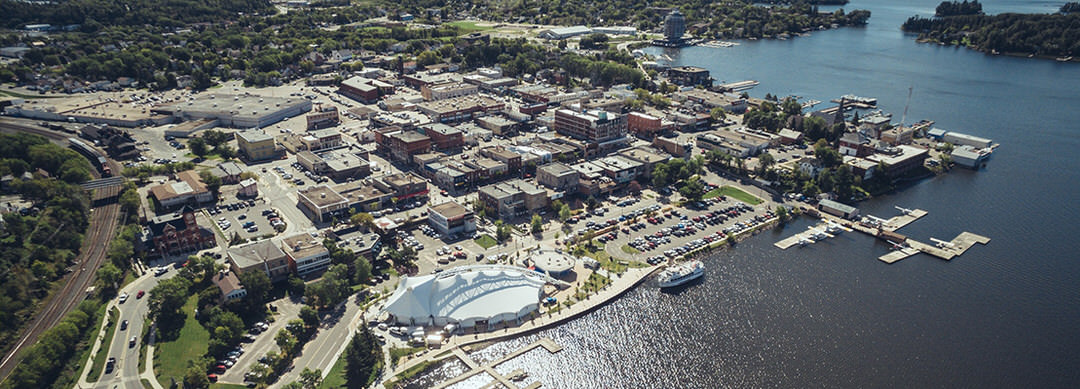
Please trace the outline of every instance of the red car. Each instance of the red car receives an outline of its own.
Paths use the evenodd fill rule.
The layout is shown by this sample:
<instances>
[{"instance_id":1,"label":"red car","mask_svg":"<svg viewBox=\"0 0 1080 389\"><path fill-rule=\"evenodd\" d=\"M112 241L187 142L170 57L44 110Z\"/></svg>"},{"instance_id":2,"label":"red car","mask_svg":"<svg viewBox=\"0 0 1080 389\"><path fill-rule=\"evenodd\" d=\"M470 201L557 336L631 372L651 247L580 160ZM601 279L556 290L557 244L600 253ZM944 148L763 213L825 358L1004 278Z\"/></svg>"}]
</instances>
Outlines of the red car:
<instances>
[{"instance_id":1,"label":"red car","mask_svg":"<svg viewBox=\"0 0 1080 389\"><path fill-rule=\"evenodd\" d=\"M207 377L210 382L217 382L218 376L215 374L208 374Z\"/></svg>"},{"instance_id":2,"label":"red car","mask_svg":"<svg viewBox=\"0 0 1080 389\"><path fill-rule=\"evenodd\" d=\"M145 295L145 291L141 290L137 293L136 298L139 299Z\"/></svg>"}]
</instances>

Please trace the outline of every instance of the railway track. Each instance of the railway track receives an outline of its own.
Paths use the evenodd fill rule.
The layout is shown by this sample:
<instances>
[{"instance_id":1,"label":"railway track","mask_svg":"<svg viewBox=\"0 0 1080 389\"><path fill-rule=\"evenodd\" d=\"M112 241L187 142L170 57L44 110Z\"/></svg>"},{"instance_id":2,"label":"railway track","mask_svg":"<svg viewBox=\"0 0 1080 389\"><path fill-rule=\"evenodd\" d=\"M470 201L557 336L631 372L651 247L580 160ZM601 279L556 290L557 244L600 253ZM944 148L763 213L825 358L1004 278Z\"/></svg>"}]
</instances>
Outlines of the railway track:
<instances>
[{"instance_id":1,"label":"railway track","mask_svg":"<svg viewBox=\"0 0 1080 389\"><path fill-rule=\"evenodd\" d=\"M105 261L109 243L116 232L120 214L119 203L113 202L91 209L90 224L84 238L80 253L76 260L77 270L69 274L61 281L64 286L49 297L33 319L24 326L22 335L19 340L4 356L0 364L0 382L6 380L14 369L22 359L20 353L34 344L43 332L59 323L62 318L86 298L86 289L93 284L97 270ZM26 132L41 135L53 140L64 141L72 135L25 125L0 122L0 130L7 132ZM107 160L112 171L119 171L120 166L114 160ZM100 173L94 170L95 178L100 178Z\"/></svg>"}]
</instances>

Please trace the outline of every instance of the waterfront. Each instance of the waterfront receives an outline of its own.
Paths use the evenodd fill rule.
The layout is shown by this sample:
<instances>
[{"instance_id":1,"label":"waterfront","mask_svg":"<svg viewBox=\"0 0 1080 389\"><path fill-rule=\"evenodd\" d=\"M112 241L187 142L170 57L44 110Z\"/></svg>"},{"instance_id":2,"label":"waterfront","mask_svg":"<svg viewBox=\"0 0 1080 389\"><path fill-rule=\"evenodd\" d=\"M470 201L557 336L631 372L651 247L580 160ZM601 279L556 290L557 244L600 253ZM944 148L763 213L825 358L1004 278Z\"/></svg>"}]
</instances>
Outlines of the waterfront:
<instances>
[{"instance_id":1,"label":"waterfront","mask_svg":"<svg viewBox=\"0 0 1080 389\"><path fill-rule=\"evenodd\" d=\"M605 307L563 325L474 352L492 359L546 336L565 348L559 354L529 353L496 368L501 372L521 368L549 388L606 387L1018 387L1068 387L1080 380L1080 333L1080 265L1073 237L1080 232L1080 207L1073 202L1080 182L1080 164L1074 156L1080 145L1080 66L1049 61L986 55L968 49L919 44L898 30L907 16L931 14L938 1L921 0L890 6L886 0L854 0L846 9L866 8L874 13L867 28L823 31L785 41L743 41L731 48L691 48L667 52L680 64L705 66L718 81L758 80L762 84L749 92L755 96L792 94L824 101L849 93L879 98L879 105L900 120L909 86L915 87L907 120L932 119L939 127L991 138L1002 144L984 171L957 170L922 182L894 194L859 204L863 212L887 218L896 214L893 205L929 210L929 215L898 231L917 239L950 238L967 229L994 239L949 262L921 254L889 266L875 259L890 248L864 235L849 233L801 249L777 250L773 243L816 222L803 218L785 228L763 233L706 259L706 279L674 294L660 293L651 280ZM985 1L986 12L1051 12L1057 3L1017 1Z\"/></svg>"}]
</instances>

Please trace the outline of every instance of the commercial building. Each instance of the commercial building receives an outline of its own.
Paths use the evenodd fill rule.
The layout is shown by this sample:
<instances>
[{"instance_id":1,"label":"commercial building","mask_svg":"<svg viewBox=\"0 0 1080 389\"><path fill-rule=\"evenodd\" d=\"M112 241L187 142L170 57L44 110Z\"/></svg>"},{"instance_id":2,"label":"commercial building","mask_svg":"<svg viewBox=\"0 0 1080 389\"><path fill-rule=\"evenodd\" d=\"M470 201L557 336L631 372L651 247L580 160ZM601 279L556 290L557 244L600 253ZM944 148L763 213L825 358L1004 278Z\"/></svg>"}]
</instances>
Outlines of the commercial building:
<instances>
[{"instance_id":1,"label":"commercial building","mask_svg":"<svg viewBox=\"0 0 1080 389\"><path fill-rule=\"evenodd\" d=\"M431 151L431 138L416 131L398 131L385 136L388 141L386 147L386 149L392 160L402 162L409 163L414 155L425 153Z\"/></svg>"},{"instance_id":2,"label":"commercial building","mask_svg":"<svg viewBox=\"0 0 1080 389\"><path fill-rule=\"evenodd\" d=\"M680 66L669 69L667 73L668 79L674 84L684 86L703 86L707 87L712 85L712 80L710 76L710 72L706 69L693 66Z\"/></svg>"},{"instance_id":3,"label":"commercial building","mask_svg":"<svg viewBox=\"0 0 1080 389\"><path fill-rule=\"evenodd\" d=\"M847 219L857 219L859 215L859 211L857 208L831 200L821 200L818 204L818 209L824 212Z\"/></svg>"},{"instance_id":4,"label":"commercial building","mask_svg":"<svg viewBox=\"0 0 1080 389\"><path fill-rule=\"evenodd\" d=\"M890 149L891 152L887 154L876 154L870 155L864 158L875 163L884 162L886 166L886 174L892 177L899 177L910 170L922 166L925 160L929 155L929 151L924 148L908 145L901 145Z\"/></svg>"},{"instance_id":5,"label":"commercial building","mask_svg":"<svg viewBox=\"0 0 1080 389\"><path fill-rule=\"evenodd\" d=\"M627 183L638 178L641 173L643 165L639 162L629 159L619 155L613 155L600 158L592 162L603 169L606 175L610 178L617 184L622 184Z\"/></svg>"},{"instance_id":6,"label":"commercial building","mask_svg":"<svg viewBox=\"0 0 1080 389\"><path fill-rule=\"evenodd\" d=\"M210 173L221 180L223 184L235 184L239 182L241 174L244 172L243 168L235 162L230 161L220 163L209 171Z\"/></svg>"},{"instance_id":7,"label":"commercial building","mask_svg":"<svg viewBox=\"0 0 1080 389\"><path fill-rule=\"evenodd\" d=\"M216 246L216 239L214 233L209 229L198 225L193 209L186 206L174 213L153 218L144 230L142 239L144 247L157 254L164 256L196 251Z\"/></svg>"},{"instance_id":8,"label":"commercial building","mask_svg":"<svg viewBox=\"0 0 1080 389\"><path fill-rule=\"evenodd\" d=\"M397 173L385 175L373 181L376 187L389 194L399 201L422 196L428 195L428 184L425 179L412 172L407 173Z\"/></svg>"},{"instance_id":9,"label":"commercial building","mask_svg":"<svg viewBox=\"0 0 1080 389\"><path fill-rule=\"evenodd\" d=\"M349 206L348 200L327 186L323 185L309 187L298 191L298 201L300 206L309 212L312 219L318 222L327 222L336 216L343 217L348 214L347 210Z\"/></svg>"},{"instance_id":10,"label":"commercial building","mask_svg":"<svg viewBox=\"0 0 1080 389\"><path fill-rule=\"evenodd\" d=\"M445 123L462 121L472 119L475 114L483 112L497 112L503 110L505 104L501 101L486 96L476 95L469 95L458 97L440 100L423 102L417 105L418 110L422 113L430 117L432 121Z\"/></svg>"},{"instance_id":11,"label":"commercial building","mask_svg":"<svg viewBox=\"0 0 1080 389\"><path fill-rule=\"evenodd\" d=\"M365 104L369 104L375 102L380 96L379 88L375 85L373 80L361 77L352 77L343 81L339 86L338 93Z\"/></svg>"},{"instance_id":12,"label":"commercial building","mask_svg":"<svg viewBox=\"0 0 1080 389\"><path fill-rule=\"evenodd\" d=\"M662 123L661 119L644 113L636 112L632 112L627 115L627 127L629 132L645 139L650 139L658 132L662 130Z\"/></svg>"},{"instance_id":13,"label":"commercial building","mask_svg":"<svg viewBox=\"0 0 1080 389\"><path fill-rule=\"evenodd\" d=\"M250 178L243 180L238 183L237 194L238 197L254 198L258 196L258 189L257 180Z\"/></svg>"},{"instance_id":14,"label":"commercial building","mask_svg":"<svg viewBox=\"0 0 1080 389\"><path fill-rule=\"evenodd\" d=\"M426 101L440 100L445 99L477 94L479 91L479 87L473 83L455 82L449 82L440 84L425 84L420 87L421 94Z\"/></svg>"},{"instance_id":15,"label":"commercial building","mask_svg":"<svg viewBox=\"0 0 1080 389\"><path fill-rule=\"evenodd\" d=\"M319 130L310 130L305 134L299 136L299 140L302 145L302 149L308 150L315 152L341 147L345 145L342 140L341 134L337 129L328 128Z\"/></svg>"},{"instance_id":16,"label":"commercial building","mask_svg":"<svg viewBox=\"0 0 1080 389\"><path fill-rule=\"evenodd\" d=\"M950 155L951 158L954 163L961 166L977 169L991 156L991 150L987 148L980 149L967 145L961 145L954 148Z\"/></svg>"},{"instance_id":17,"label":"commercial building","mask_svg":"<svg viewBox=\"0 0 1080 389\"><path fill-rule=\"evenodd\" d=\"M522 158L521 154L509 150L502 146L494 146L481 149L481 154L499 162L506 164L508 172L519 172L522 166Z\"/></svg>"},{"instance_id":18,"label":"commercial building","mask_svg":"<svg viewBox=\"0 0 1080 389\"><path fill-rule=\"evenodd\" d=\"M230 265L230 271L239 273L258 272L264 272L272 282L280 281L287 278L291 270L289 260L285 254L272 239L266 239L227 248L226 252Z\"/></svg>"},{"instance_id":19,"label":"commercial building","mask_svg":"<svg viewBox=\"0 0 1080 389\"><path fill-rule=\"evenodd\" d=\"M281 248L287 258L292 271L302 278L309 275L326 269L330 264L331 260L329 250L323 245L321 241L307 234L299 234L282 239Z\"/></svg>"},{"instance_id":20,"label":"commercial building","mask_svg":"<svg viewBox=\"0 0 1080 389\"><path fill-rule=\"evenodd\" d=\"M419 127L420 132L429 137L431 141L431 145L434 150L445 152L456 152L461 150L464 146L464 134L459 130L453 127L440 123L434 123L429 125Z\"/></svg>"},{"instance_id":21,"label":"commercial building","mask_svg":"<svg viewBox=\"0 0 1080 389\"><path fill-rule=\"evenodd\" d=\"M694 88L694 89L676 92L674 96L677 101L687 101L701 105L704 110L710 110L714 108L721 108L730 113L741 114L745 113L749 105L748 101L738 95L731 93L718 93L707 90ZM685 69L693 67L682 67L669 70L669 74L678 74L686 83L695 83L692 85L702 85L695 82L703 82L707 85L712 83L706 70L704 75L691 69ZM699 79L704 76L704 80Z\"/></svg>"},{"instance_id":22,"label":"commercial building","mask_svg":"<svg viewBox=\"0 0 1080 389\"><path fill-rule=\"evenodd\" d=\"M237 142L239 152L249 161L259 161L279 158L280 152L273 137L260 130L237 131L234 136Z\"/></svg>"},{"instance_id":23,"label":"commercial building","mask_svg":"<svg viewBox=\"0 0 1080 389\"><path fill-rule=\"evenodd\" d=\"M627 119L624 115L602 111L584 112L578 112L567 109L560 109L555 112L554 130L560 134L594 143L600 143L624 137L627 129Z\"/></svg>"},{"instance_id":24,"label":"commercial building","mask_svg":"<svg viewBox=\"0 0 1080 389\"><path fill-rule=\"evenodd\" d=\"M350 149L340 149L316 154L306 150L296 154L297 162L308 170L317 174L325 175L336 181L344 181L349 179L367 177L370 173L370 164L363 152L358 153Z\"/></svg>"},{"instance_id":25,"label":"commercial building","mask_svg":"<svg viewBox=\"0 0 1080 389\"><path fill-rule=\"evenodd\" d=\"M577 171L562 163L555 162L540 166L537 170L537 182L542 185L546 186L555 190L567 193L576 193L578 189L580 173Z\"/></svg>"},{"instance_id":26,"label":"commercial building","mask_svg":"<svg viewBox=\"0 0 1080 389\"><path fill-rule=\"evenodd\" d=\"M686 44L684 37L686 29L686 23L685 16L677 9L673 9L664 19L663 33L664 38L652 41L654 45L666 47L680 47Z\"/></svg>"},{"instance_id":27,"label":"commercial building","mask_svg":"<svg viewBox=\"0 0 1080 389\"><path fill-rule=\"evenodd\" d=\"M337 107L330 105L318 107L313 113L306 115L307 130L315 130L327 127L331 127L340 124L340 116Z\"/></svg>"},{"instance_id":28,"label":"commercial building","mask_svg":"<svg viewBox=\"0 0 1080 389\"><path fill-rule=\"evenodd\" d=\"M627 159L638 162L642 165L639 170L641 178L648 180L652 178L652 172L656 164L666 162L671 159L671 155L654 148L646 146L639 146L637 147L621 150L618 155Z\"/></svg>"},{"instance_id":29,"label":"commercial building","mask_svg":"<svg viewBox=\"0 0 1080 389\"><path fill-rule=\"evenodd\" d=\"M154 109L155 112L168 113L182 120L209 119L218 120L220 126L229 126L239 128L260 128L268 126L282 120L299 115L312 109L312 102L306 99L298 98L286 98L245 95L204 94L192 100Z\"/></svg>"},{"instance_id":30,"label":"commercial building","mask_svg":"<svg viewBox=\"0 0 1080 389\"><path fill-rule=\"evenodd\" d=\"M501 116L491 115L493 116L485 116L476 118L476 123L481 127L489 130L494 134L504 136L509 136L517 133L520 123L518 122L512 121Z\"/></svg>"},{"instance_id":31,"label":"commercial building","mask_svg":"<svg viewBox=\"0 0 1080 389\"><path fill-rule=\"evenodd\" d=\"M580 26L563 27L543 30L539 32L538 36L544 39L555 40L559 40L592 33L592 29L588 27L578 25Z\"/></svg>"},{"instance_id":32,"label":"commercial building","mask_svg":"<svg viewBox=\"0 0 1080 389\"><path fill-rule=\"evenodd\" d=\"M478 190L479 198L485 205L496 210L500 218L512 218L537 211L549 205L549 199L547 191L529 182L519 179L515 179L482 187Z\"/></svg>"},{"instance_id":33,"label":"commercial building","mask_svg":"<svg viewBox=\"0 0 1080 389\"><path fill-rule=\"evenodd\" d=\"M544 286L549 280L544 275L518 267L498 265L474 265L454 268L437 274L403 278L386 303L383 312L389 314L393 322L404 325L444 326L448 324L455 324L463 328L475 328L479 333L502 323L516 324L538 309Z\"/></svg>"},{"instance_id":34,"label":"commercial building","mask_svg":"<svg viewBox=\"0 0 1080 389\"><path fill-rule=\"evenodd\" d=\"M169 181L163 184L154 186L150 188L150 194L163 208L170 208L181 205L188 204L196 205L214 200L214 195L202 181L199 175L193 170L181 172L176 174L177 179L174 181Z\"/></svg>"},{"instance_id":35,"label":"commercial building","mask_svg":"<svg viewBox=\"0 0 1080 389\"><path fill-rule=\"evenodd\" d=\"M950 131L941 136L943 141L957 145L966 145L978 148L988 148L992 146L992 140L976 136L965 134Z\"/></svg>"},{"instance_id":36,"label":"commercial building","mask_svg":"<svg viewBox=\"0 0 1080 389\"><path fill-rule=\"evenodd\" d=\"M445 236L451 236L458 235L471 236L476 230L476 225L473 212L465 207L453 201L449 201L435 206L429 207L428 220L432 227Z\"/></svg>"}]
</instances>

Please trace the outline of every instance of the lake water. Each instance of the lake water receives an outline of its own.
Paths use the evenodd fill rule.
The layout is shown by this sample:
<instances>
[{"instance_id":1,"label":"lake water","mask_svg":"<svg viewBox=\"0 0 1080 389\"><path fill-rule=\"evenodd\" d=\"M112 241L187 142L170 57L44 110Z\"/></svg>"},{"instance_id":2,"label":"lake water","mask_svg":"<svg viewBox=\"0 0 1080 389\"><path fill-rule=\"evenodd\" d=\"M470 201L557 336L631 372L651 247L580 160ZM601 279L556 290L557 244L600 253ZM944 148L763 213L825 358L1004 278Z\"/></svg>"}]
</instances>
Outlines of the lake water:
<instances>
[{"instance_id":1,"label":"lake water","mask_svg":"<svg viewBox=\"0 0 1080 389\"><path fill-rule=\"evenodd\" d=\"M986 168L978 172L961 169L859 205L863 212L888 217L897 214L892 205L925 209L929 215L899 231L918 240L951 239L963 230L991 237L989 246L976 246L950 263L921 254L889 266L875 259L890 247L854 232L800 249L778 250L771 243L806 228L813 221L801 218L784 229L771 230L706 259L706 280L675 294L660 293L652 280L599 310L538 334L502 342L475 353L478 358L489 360L547 336L566 348L556 355L539 348L497 368L504 373L520 367L548 388L880 387L1075 387L1080 380L1080 259L1076 237L1080 234L1080 161L1080 64L986 55L967 49L918 44L898 28L909 15L931 15L938 1L854 0L846 8L872 10L869 26L825 31L785 41L745 41L733 48L649 49L650 53L668 53L677 64L707 67L715 79L729 82L750 79L762 82L750 94L794 95L825 101L847 93L878 98L880 107L901 117L910 87L914 88L907 120L934 119L937 127L986 137L1002 144ZM1054 12L1061 2L984 0L985 12ZM444 376L446 369L421 378L414 386L427 386Z\"/></svg>"}]
</instances>

